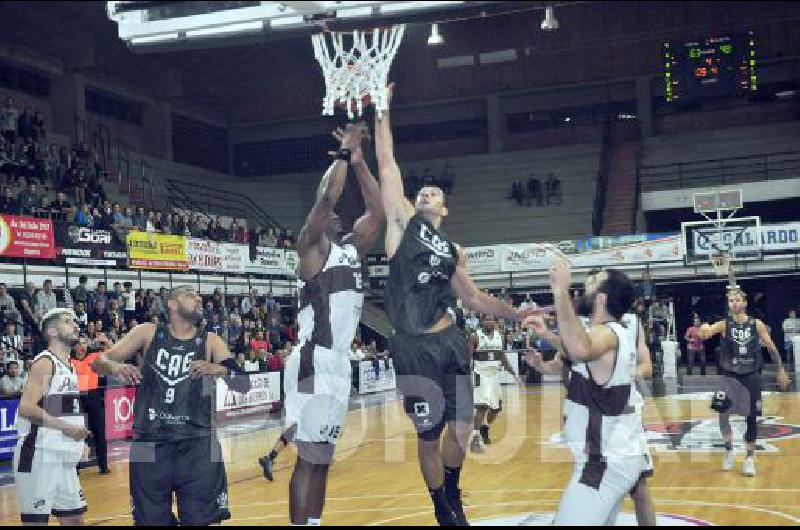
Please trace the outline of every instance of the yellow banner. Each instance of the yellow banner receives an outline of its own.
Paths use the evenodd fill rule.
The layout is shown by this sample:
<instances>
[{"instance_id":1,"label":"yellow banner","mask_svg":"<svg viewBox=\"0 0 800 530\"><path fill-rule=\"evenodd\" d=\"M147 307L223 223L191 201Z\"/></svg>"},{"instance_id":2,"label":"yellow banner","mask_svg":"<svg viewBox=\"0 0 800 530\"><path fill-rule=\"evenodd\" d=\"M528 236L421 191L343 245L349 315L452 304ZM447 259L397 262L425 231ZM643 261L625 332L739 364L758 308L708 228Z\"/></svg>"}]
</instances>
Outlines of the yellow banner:
<instances>
[{"instance_id":1,"label":"yellow banner","mask_svg":"<svg viewBox=\"0 0 800 530\"><path fill-rule=\"evenodd\" d=\"M143 232L129 232L127 239L127 245L129 257L129 267L134 268L168 270L189 270L189 263L187 245L187 238L183 236L166 235Z\"/></svg>"}]
</instances>

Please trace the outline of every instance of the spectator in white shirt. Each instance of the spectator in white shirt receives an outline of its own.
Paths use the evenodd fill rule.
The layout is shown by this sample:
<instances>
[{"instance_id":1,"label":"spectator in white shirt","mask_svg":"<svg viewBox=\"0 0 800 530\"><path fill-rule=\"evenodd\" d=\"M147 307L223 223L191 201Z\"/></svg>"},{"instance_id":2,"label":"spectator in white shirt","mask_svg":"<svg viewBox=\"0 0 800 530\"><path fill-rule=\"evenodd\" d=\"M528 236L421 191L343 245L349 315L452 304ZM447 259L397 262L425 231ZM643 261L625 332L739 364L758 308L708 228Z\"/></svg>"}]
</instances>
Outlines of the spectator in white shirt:
<instances>
[{"instance_id":1,"label":"spectator in white shirt","mask_svg":"<svg viewBox=\"0 0 800 530\"><path fill-rule=\"evenodd\" d=\"M13 322L7 321L5 327L5 331L0 341L0 352L5 360L12 359L18 359L21 357L23 345L23 338L17 331L17 327Z\"/></svg>"},{"instance_id":2,"label":"spectator in white shirt","mask_svg":"<svg viewBox=\"0 0 800 530\"><path fill-rule=\"evenodd\" d=\"M0 394L6 397L21 394L25 383L25 377L20 374L20 367L18 361L10 361L7 366L8 373L1 378L0 379Z\"/></svg>"},{"instance_id":3,"label":"spectator in white shirt","mask_svg":"<svg viewBox=\"0 0 800 530\"><path fill-rule=\"evenodd\" d=\"M53 291L52 280L47 279L43 285L43 290L39 291L36 295L35 310L37 315L40 320L42 316L51 310L57 308L57 300L55 292Z\"/></svg>"},{"instance_id":4,"label":"spectator in white shirt","mask_svg":"<svg viewBox=\"0 0 800 530\"><path fill-rule=\"evenodd\" d=\"M785 348L788 356L791 354L793 358L798 353L793 350L793 338L800 337L800 319L797 318L795 310L790 311L787 319L785 319L782 326L784 335ZM796 363L796 356L795 361Z\"/></svg>"}]
</instances>

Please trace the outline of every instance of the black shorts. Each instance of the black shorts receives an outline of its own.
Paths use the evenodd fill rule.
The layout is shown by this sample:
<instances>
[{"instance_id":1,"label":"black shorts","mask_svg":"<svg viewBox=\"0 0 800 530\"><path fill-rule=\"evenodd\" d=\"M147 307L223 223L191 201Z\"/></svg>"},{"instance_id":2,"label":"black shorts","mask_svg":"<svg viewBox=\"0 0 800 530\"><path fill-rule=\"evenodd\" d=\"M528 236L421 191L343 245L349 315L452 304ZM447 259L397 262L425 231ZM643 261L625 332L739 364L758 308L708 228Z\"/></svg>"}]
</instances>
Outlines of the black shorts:
<instances>
[{"instance_id":1,"label":"black shorts","mask_svg":"<svg viewBox=\"0 0 800 530\"><path fill-rule=\"evenodd\" d=\"M721 376L722 378L718 390L725 391L733 404L727 413L744 416L762 416L762 389L761 372L756 372L745 375L741 375L726 371L722 371Z\"/></svg>"},{"instance_id":2,"label":"black shorts","mask_svg":"<svg viewBox=\"0 0 800 530\"><path fill-rule=\"evenodd\" d=\"M438 439L447 423L452 421L473 422L474 412L472 371L465 336L455 325L441 332L421 336L409 335L398 332L391 338L390 345L393 357L398 389L403 394L405 410L413 422L420 437L427 440Z\"/></svg>"},{"instance_id":3,"label":"black shorts","mask_svg":"<svg viewBox=\"0 0 800 530\"><path fill-rule=\"evenodd\" d=\"M221 447L215 435L167 443L132 442L130 458L130 488L134 521L136 526L174 526L178 523L182 526L206 526L224 521L231 517L228 505L227 481ZM176 520L173 514L173 492L177 500L178 516Z\"/></svg>"}]
</instances>

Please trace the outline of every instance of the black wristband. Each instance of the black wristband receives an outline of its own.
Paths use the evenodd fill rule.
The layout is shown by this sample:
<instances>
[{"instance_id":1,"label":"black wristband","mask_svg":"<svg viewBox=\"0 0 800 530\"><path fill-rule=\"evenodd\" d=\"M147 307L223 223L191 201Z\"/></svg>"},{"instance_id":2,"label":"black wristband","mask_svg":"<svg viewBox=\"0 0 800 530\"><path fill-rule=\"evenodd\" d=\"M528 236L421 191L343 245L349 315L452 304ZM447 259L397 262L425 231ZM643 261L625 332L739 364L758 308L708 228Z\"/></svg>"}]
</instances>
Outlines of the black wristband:
<instances>
[{"instance_id":1,"label":"black wristband","mask_svg":"<svg viewBox=\"0 0 800 530\"><path fill-rule=\"evenodd\" d=\"M344 148L340 148L337 152L335 158L337 159L347 161L345 162L350 163L352 155L352 151L350 149Z\"/></svg>"}]
</instances>

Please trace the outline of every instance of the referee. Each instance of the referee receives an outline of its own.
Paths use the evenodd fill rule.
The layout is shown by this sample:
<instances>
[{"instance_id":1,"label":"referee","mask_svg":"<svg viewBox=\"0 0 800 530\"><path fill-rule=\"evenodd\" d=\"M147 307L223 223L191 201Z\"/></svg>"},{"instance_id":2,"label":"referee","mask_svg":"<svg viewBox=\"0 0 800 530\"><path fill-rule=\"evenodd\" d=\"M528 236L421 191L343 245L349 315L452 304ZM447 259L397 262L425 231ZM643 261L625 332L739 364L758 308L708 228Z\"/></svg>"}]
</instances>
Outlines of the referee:
<instances>
[{"instance_id":1,"label":"referee","mask_svg":"<svg viewBox=\"0 0 800 530\"><path fill-rule=\"evenodd\" d=\"M101 475L109 475L107 456L107 444L105 426L104 388L99 387L99 375L93 371L91 366L101 352L88 354L88 340L82 336L75 348L74 356L71 362L78 376L82 405L87 415L88 427L92 435L98 465Z\"/></svg>"}]
</instances>

